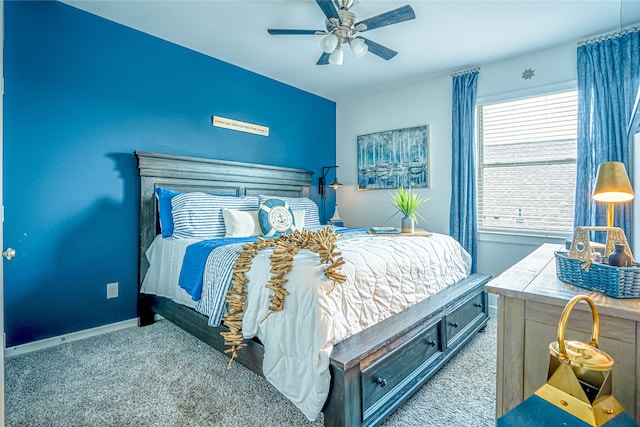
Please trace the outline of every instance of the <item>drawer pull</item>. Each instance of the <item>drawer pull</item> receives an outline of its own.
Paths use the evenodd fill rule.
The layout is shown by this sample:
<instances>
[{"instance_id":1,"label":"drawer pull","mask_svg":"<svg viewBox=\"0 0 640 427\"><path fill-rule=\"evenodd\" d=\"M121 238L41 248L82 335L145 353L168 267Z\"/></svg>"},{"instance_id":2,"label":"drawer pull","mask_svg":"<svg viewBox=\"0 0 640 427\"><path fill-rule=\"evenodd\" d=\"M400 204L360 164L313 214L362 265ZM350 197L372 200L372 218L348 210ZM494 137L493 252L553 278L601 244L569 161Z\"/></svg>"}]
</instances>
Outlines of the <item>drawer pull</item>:
<instances>
[{"instance_id":1,"label":"drawer pull","mask_svg":"<svg viewBox=\"0 0 640 427\"><path fill-rule=\"evenodd\" d=\"M481 309L483 308L483 304L479 303L475 303L474 306L479 308Z\"/></svg>"},{"instance_id":2,"label":"drawer pull","mask_svg":"<svg viewBox=\"0 0 640 427\"><path fill-rule=\"evenodd\" d=\"M450 322L450 325L455 328L456 328L460 325L456 322Z\"/></svg>"},{"instance_id":3,"label":"drawer pull","mask_svg":"<svg viewBox=\"0 0 640 427\"><path fill-rule=\"evenodd\" d=\"M428 340L427 343L429 346L435 347L436 345L437 344L435 340Z\"/></svg>"},{"instance_id":4,"label":"drawer pull","mask_svg":"<svg viewBox=\"0 0 640 427\"><path fill-rule=\"evenodd\" d=\"M375 379L375 384L379 385L381 387L385 387L387 384L387 380L384 378L379 377Z\"/></svg>"}]
</instances>

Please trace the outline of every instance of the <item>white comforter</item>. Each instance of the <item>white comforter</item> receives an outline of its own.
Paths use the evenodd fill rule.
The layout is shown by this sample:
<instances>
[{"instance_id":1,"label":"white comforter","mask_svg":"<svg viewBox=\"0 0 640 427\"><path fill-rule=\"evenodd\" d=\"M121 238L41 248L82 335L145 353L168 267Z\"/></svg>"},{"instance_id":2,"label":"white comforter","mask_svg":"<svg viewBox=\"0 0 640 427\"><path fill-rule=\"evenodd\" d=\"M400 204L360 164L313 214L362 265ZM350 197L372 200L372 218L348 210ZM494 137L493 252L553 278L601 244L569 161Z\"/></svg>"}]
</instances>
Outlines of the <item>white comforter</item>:
<instances>
[{"instance_id":1,"label":"white comforter","mask_svg":"<svg viewBox=\"0 0 640 427\"><path fill-rule=\"evenodd\" d=\"M338 246L346 263L342 271L348 278L346 283L335 286L323 276L324 266L320 265L318 255L302 250L295 258L293 271L286 277L290 280L284 285L290 294L286 297L283 310L267 317L270 291L263 286L270 277L269 251L265 251L254 258L251 270L247 275L250 281L243 323L243 333L246 339L257 335L265 347L264 375L279 391L287 397L311 420L316 420L327 397L330 383L329 358L334 344L422 300L469 275L471 259L468 253L451 237L437 234L428 237L418 236L370 236L340 241Z\"/></svg>"}]
</instances>

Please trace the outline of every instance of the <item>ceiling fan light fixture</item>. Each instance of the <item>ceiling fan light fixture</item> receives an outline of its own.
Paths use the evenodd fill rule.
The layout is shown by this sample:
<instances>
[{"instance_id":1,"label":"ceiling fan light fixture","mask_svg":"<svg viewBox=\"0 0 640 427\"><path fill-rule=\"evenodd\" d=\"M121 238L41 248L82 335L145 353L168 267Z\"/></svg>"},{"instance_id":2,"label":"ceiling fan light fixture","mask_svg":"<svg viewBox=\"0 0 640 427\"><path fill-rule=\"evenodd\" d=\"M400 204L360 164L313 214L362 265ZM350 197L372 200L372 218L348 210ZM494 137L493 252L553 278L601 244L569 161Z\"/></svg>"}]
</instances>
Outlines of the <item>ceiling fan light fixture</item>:
<instances>
[{"instance_id":1,"label":"ceiling fan light fixture","mask_svg":"<svg viewBox=\"0 0 640 427\"><path fill-rule=\"evenodd\" d=\"M365 55L368 50L368 46L364 41L363 39L359 38L353 38L349 43L351 49L353 53L356 58L361 58Z\"/></svg>"},{"instance_id":2,"label":"ceiling fan light fixture","mask_svg":"<svg viewBox=\"0 0 640 427\"><path fill-rule=\"evenodd\" d=\"M330 34L321 39L321 46L322 50L326 53L330 53L334 52L337 46L339 41L337 36L334 34Z\"/></svg>"},{"instance_id":3,"label":"ceiling fan light fixture","mask_svg":"<svg viewBox=\"0 0 640 427\"><path fill-rule=\"evenodd\" d=\"M342 46L337 46L334 51L330 54L329 58L329 62L332 64L337 65L342 65L343 61L343 51L341 47Z\"/></svg>"},{"instance_id":4,"label":"ceiling fan light fixture","mask_svg":"<svg viewBox=\"0 0 640 427\"><path fill-rule=\"evenodd\" d=\"M356 37L357 33L371 30L415 19L415 12L411 6L407 5L361 20L350 10L351 6L357 5L358 0L315 0L325 17L323 30L313 29L267 29L268 33L272 35L323 35L320 44L323 52L315 64L321 66L329 64L343 64L343 54L342 45L349 43L355 57L360 58L369 52L387 61L395 57L398 52L364 37Z\"/></svg>"}]
</instances>

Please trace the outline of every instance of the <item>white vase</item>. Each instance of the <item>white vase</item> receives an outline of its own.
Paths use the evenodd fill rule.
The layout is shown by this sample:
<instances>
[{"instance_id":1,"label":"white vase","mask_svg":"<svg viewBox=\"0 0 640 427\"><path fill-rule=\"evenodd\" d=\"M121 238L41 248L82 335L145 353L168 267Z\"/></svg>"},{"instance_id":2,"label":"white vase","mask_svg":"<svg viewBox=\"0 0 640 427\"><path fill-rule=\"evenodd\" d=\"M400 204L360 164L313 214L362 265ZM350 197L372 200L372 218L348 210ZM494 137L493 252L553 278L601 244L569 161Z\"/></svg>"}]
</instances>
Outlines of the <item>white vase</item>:
<instances>
[{"instance_id":1,"label":"white vase","mask_svg":"<svg viewBox=\"0 0 640 427\"><path fill-rule=\"evenodd\" d=\"M404 217L402 218L401 227L401 231L402 233L413 234L415 231L415 222L413 218L411 217Z\"/></svg>"},{"instance_id":2,"label":"white vase","mask_svg":"<svg viewBox=\"0 0 640 427\"><path fill-rule=\"evenodd\" d=\"M342 220L338 211L338 205L336 202L335 207L334 213L333 215L330 219L330 221L342 221Z\"/></svg>"}]
</instances>

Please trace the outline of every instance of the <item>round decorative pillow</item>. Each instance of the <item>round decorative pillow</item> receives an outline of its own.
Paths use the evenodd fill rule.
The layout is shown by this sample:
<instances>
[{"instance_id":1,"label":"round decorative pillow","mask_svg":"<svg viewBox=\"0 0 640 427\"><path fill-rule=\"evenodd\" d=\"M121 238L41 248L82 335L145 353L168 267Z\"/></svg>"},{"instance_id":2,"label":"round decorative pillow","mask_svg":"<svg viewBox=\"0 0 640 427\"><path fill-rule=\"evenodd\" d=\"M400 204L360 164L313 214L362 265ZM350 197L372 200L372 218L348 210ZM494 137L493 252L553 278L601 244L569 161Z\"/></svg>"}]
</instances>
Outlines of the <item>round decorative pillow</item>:
<instances>
[{"instance_id":1,"label":"round decorative pillow","mask_svg":"<svg viewBox=\"0 0 640 427\"><path fill-rule=\"evenodd\" d=\"M258 214L259 224L264 236L276 236L284 232L292 230L294 225L293 214L287 202L283 200L274 198L272 199L267 199L260 205Z\"/></svg>"}]
</instances>

